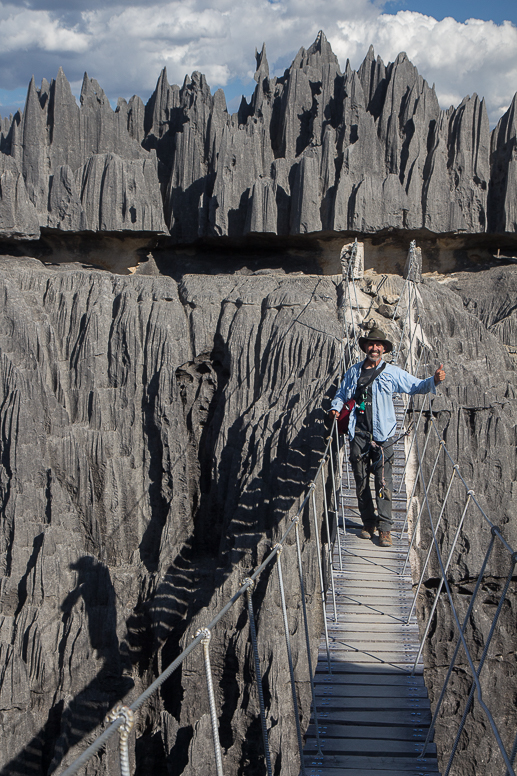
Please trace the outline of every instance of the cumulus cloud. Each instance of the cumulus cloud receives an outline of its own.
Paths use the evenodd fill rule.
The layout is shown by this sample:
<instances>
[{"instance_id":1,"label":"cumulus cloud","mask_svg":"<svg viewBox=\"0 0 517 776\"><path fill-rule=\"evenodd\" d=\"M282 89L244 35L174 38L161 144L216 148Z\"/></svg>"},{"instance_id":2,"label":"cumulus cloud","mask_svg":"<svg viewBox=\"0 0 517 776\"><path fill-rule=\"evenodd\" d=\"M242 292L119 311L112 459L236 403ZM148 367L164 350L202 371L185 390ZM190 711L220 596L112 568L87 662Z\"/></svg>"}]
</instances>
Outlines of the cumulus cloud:
<instances>
[{"instance_id":1,"label":"cumulus cloud","mask_svg":"<svg viewBox=\"0 0 517 776\"><path fill-rule=\"evenodd\" d=\"M508 22L498 25L492 22L473 19L460 23L449 17L440 21L419 13L406 11L391 15L384 14L365 24L358 24L355 20L338 22L340 30L339 36L332 42L337 56L350 56L352 64L356 64L364 54L364 42L365 37L373 43L376 51L385 62L394 60L398 53L405 51L411 61L430 84L434 83L441 106L457 105L467 95L477 94L485 99L492 122L496 121L509 104L517 88L517 27Z\"/></svg>"},{"instance_id":2,"label":"cumulus cloud","mask_svg":"<svg viewBox=\"0 0 517 776\"><path fill-rule=\"evenodd\" d=\"M323 28L344 69L347 58L357 69L371 44L387 64L403 50L427 81L435 84L441 105L458 104L463 97L474 92L485 97L492 121L496 120L517 89L517 26L476 20L460 23L449 17L440 21L420 13L404 11L392 15L381 13L378 2L364 0L274 0L132 0L122 3L99 0L26 0L21 7L0 2L0 86L7 90L27 83L33 73L37 79L54 77L60 63L71 83L80 83L84 70L97 79L111 98L137 93L147 101L162 67L166 66L170 82L182 83L185 75L197 69L205 74L211 87L225 87L233 81L249 82L255 69L254 50L265 42L271 70L279 75L302 45L308 47Z\"/></svg>"}]
</instances>

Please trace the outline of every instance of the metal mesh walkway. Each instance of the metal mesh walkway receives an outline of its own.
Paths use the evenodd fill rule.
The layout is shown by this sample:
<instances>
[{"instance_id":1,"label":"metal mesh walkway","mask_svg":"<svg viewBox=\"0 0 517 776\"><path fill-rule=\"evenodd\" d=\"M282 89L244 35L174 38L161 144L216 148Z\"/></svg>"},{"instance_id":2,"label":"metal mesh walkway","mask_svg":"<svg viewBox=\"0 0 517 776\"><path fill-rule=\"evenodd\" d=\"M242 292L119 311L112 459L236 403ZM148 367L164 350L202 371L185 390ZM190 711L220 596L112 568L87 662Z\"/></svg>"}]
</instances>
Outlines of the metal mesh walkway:
<instances>
[{"instance_id":1,"label":"metal mesh walkway","mask_svg":"<svg viewBox=\"0 0 517 776\"><path fill-rule=\"evenodd\" d=\"M407 550L407 533L398 539L404 523L406 504L405 487L398 493L404 466L403 442L395 447L393 516L395 521L392 548L380 548L377 533L371 542L358 537L362 524L358 514L352 472L343 471L343 492L342 515L345 519L346 531L341 534L343 571L339 571L339 558L337 548L334 554L334 574L337 604L337 622L335 622L332 596L328 595L327 610L332 674L328 673L327 655L324 640L321 645L315 677L317 707L322 757L318 752L314 723L308 729L304 751L306 772L312 776L393 776L397 774L421 776L438 774L435 744L430 744L425 758L418 759L431 719L430 705L423 679L423 665L420 660L413 677L411 673L419 644L418 626L414 615L406 625L412 598L411 574L401 575Z\"/></svg>"}]
</instances>

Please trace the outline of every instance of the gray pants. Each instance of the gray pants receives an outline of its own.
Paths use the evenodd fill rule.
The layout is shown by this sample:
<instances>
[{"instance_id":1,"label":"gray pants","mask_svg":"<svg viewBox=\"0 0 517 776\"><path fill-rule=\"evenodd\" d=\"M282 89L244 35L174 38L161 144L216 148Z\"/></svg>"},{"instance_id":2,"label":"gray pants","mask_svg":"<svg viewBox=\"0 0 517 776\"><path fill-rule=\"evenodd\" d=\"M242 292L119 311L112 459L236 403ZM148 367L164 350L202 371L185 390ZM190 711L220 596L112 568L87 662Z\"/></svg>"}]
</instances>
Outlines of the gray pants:
<instances>
[{"instance_id":1,"label":"gray pants","mask_svg":"<svg viewBox=\"0 0 517 776\"><path fill-rule=\"evenodd\" d=\"M393 439L389 439L375 447L371 445L369 438L356 434L350 445L350 459L355 479L359 511L364 525L368 529L372 529L376 526L382 531L391 531L393 526L392 515L392 492L393 488L392 475L393 449ZM374 473L376 502L378 515L375 514L374 505L370 485L370 472Z\"/></svg>"}]
</instances>

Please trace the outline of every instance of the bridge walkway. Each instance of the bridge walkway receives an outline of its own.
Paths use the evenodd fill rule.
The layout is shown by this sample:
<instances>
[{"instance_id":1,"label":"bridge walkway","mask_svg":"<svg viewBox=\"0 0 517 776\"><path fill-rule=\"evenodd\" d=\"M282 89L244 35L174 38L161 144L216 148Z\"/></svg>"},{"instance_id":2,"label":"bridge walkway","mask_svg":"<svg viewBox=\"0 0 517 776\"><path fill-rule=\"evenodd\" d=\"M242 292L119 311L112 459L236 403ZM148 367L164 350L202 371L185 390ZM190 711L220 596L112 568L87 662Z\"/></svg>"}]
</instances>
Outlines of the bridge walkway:
<instances>
[{"instance_id":1,"label":"bridge walkway","mask_svg":"<svg viewBox=\"0 0 517 776\"><path fill-rule=\"evenodd\" d=\"M340 523L345 520L346 531L341 530L343 571L340 570L337 542L333 556L338 620L334 623L334 609L330 590L327 597L327 615L332 673L329 675L325 638L321 643L315 677L315 688L322 757L318 755L313 716L305 741L305 766L308 776L429 776L439 774L434 743L429 746L425 758L417 759L426 737L431 720L430 704L423 678L423 664L420 659L413 677L411 673L419 645L419 631L415 616L406 624L412 601L412 582L410 573L401 575L408 547L407 532L400 537L406 515L406 494L404 485L398 493L404 467L403 442L395 446L393 513L395 524L392 548L380 548L378 534L370 542L359 537L362 524L358 512L352 473L347 471L348 462L344 460L343 483Z\"/></svg>"}]
</instances>

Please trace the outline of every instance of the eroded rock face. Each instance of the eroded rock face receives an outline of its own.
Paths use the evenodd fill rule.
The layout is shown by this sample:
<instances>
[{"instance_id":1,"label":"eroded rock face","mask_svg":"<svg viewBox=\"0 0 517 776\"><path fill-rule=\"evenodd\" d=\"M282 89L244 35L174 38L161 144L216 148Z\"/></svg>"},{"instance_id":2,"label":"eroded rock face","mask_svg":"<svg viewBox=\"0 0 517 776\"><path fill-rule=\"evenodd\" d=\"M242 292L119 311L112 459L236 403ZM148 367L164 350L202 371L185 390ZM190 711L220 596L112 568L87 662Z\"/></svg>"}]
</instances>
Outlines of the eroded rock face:
<instances>
[{"instance_id":1,"label":"eroded rock face","mask_svg":"<svg viewBox=\"0 0 517 776\"><path fill-rule=\"evenodd\" d=\"M334 392L341 360L341 291L336 277L241 276L123 277L70 265L51 270L33 259L1 261L0 396L2 522L1 526L0 651L3 668L0 703L4 733L2 776L53 772L59 763L69 764L93 737L106 711L121 698L134 699L227 601L283 531L320 459L324 437L322 402ZM418 288L425 336L449 374L433 405L433 413L462 474L487 512L516 547L515 436L516 424L515 367L507 347L515 342L510 325L516 270L509 266L435 280L424 277ZM205 772L212 753L201 652L196 652L139 713L132 767L135 773L194 774ZM227 773L262 773L256 691L249 687L251 656L243 604L231 610L212 636L212 655L222 743ZM298 774L290 692L285 680L284 645L276 575L267 573L254 595L275 766L283 774ZM515 592L512 587L482 682L497 706L505 743L516 727L511 714L515 684ZM373 318L395 337L402 323L389 323L405 283L402 277L377 275L366 272L357 295L360 320ZM460 605L481 566L489 531L474 511L463 529L449 580ZM479 658L509 560L498 548L490 562L482 598L472 618L469 642ZM450 655L454 622L443 603L426 652L428 686L435 701ZM482 749L462 741L457 772L501 772L478 708L467 727L469 739L484 739ZM464 655L438 728L437 741L447 753L460 698L465 690ZM314 544L304 543L312 634L316 646L321 626ZM307 719L310 697L302 633L293 624L293 648L304 723ZM456 485L444 516L443 548L449 546L465 501L465 487ZM115 741L89 766L92 776L117 768ZM290 608L299 602L296 572L286 549L283 562ZM430 539L424 520L413 564L417 575ZM443 494L450 476L441 462L434 478L437 491ZM426 574L426 589L433 590L439 572L434 560ZM313 537L312 522L304 515L303 538ZM419 602L422 618L431 606L426 592ZM432 441L426 470L429 477L437 445Z\"/></svg>"},{"instance_id":2,"label":"eroded rock face","mask_svg":"<svg viewBox=\"0 0 517 776\"><path fill-rule=\"evenodd\" d=\"M3 668L0 701L3 734L1 774L49 773L73 760L93 736L108 709L122 697L133 700L230 598L283 532L321 456L325 434L321 403L332 390L341 355L336 283L332 278L260 276L186 276L180 284L168 277L123 277L68 265L53 271L34 260L0 260L2 308L0 330L1 525L0 654ZM202 655L199 650L139 713L133 757L136 773L197 774L213 761ZM253 669L243 600L214 631L211 651L226 771L262 772L256 690L244 684ZM282 774L298 774L290 692L285 682L285 647L276 571L263 576L254 596L274 763ZM311 632L316 646L322 628L313 542L313 528L306 513L302 529ZM308 721L310 694L302 629L298 627L291 637L304 719ZM282 554L289 606L296 610L300 596L293 546ZM100 775L118 767L115 740L105 756L94 758L87 772Z\"/></svg>"},{"instance_id":3,"label":"eroded rock face","mask_svg":"<svg viewBox=\"0 0 517 776\"><path fill-rule=\"evenodd\" d=\"M442 284L425 281L419 287L425 313L425 334L435 344L437 359L446 365L448 378L433 404L433 417L466 484L455 476L437 537L445 560L467 502L467 489L472 489L481 507L513 548L517 547L517 491L515 487L517 405L515 387L516 369L513 357L517 341L513 327L516 268L506 267L471 273L458 273ZM508 752L512 749L517 721L514 701L517 690L515 645L517 613L517 592L511 555L497 538L485 572L484 580L465 633L476 666L481 658L507 577L513 575L481 676L482 695L492 713ZM490 525L472 502L468 507L448 575L461 623L467 612L468 603L491 540ZM506 770L487 719L477 699L477 691L452 770L462 776L478 773L494 776ZM427 665L426 678L432 701L436 703L459 634L443 591L424 656ZM472 682L466 655L461 647L435 738L442 753L443 773ZM431 432L425 467L428 480L437 455L438 463L430 491L433 519L436 524L445 494L452 474L452 464L443 454L439 455L438 438ZM428 619L441 573L433 551L419 605L421 620ZM425 505L412 572L417 580L432 537ZM425 496L420 486L412 514L416 515ZM428 423L424 423L418 436L422 450Z\"/></svg>"},{"instance_id":4,"label":"eroded rock face","mask_svg":"<svg viewBox=\"0 0 517 776\"><path fill-rule=\"evenodd\" d=\"M249 105L244 98L238 112L229 116L222 90L212 94L204 76L196 71L179 86L169 84L164 70L146 107L138 97L119 101L115 112L99 84L85 75L79 108L61 68L52 84L44 80L39 90L31 80L23 115L2 123L1 152L14 157L38 225L66 230L169 232L175 242L191 242L204 237L228 236L236 238L251 233L290 235L337 231L372 233L391 229L428 230L434 233L516 233L515 100L491 134L485 104L474 93L455 108L441 110L435 93L403 53L386 66L371 48L357 73L348 66L343 74L323 32L307 50L302 47L283 77L270 77L265 48L257 54L256 88ZM11 235L19 236L15 220Z\"/></svg>"}]
</instances>

